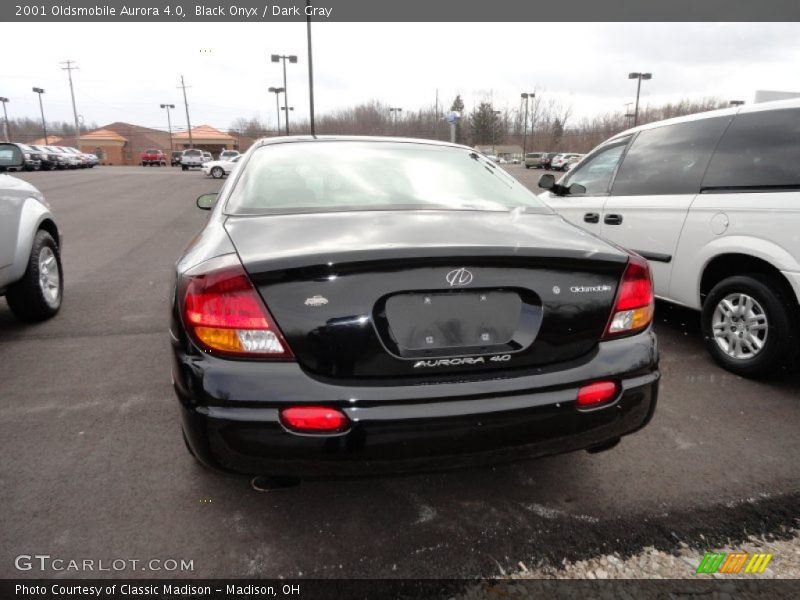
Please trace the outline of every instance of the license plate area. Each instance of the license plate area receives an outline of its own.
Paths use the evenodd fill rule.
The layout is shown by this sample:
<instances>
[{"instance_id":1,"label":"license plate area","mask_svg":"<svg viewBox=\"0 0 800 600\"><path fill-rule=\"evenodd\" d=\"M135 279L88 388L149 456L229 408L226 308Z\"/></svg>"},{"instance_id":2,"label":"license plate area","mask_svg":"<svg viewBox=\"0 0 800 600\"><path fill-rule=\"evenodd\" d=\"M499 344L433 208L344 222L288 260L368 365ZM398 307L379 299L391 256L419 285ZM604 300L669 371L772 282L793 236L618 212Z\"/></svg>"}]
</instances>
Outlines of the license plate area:
<instances>
[{"instance_id":1,"label":"license plate area","mask_svg":"<svg viewBox=\"0 0 800 600\"><path fill-rule=\"evenodd\" d=\"M404 358L456 356L506 353L519 351L532 343L541 323L542 309L537 297L529 292L493 289L489 290L411 292L395 294L384 299L376 309L375 321L382 339L391 352Z\"/></svg>"}]
</instances>

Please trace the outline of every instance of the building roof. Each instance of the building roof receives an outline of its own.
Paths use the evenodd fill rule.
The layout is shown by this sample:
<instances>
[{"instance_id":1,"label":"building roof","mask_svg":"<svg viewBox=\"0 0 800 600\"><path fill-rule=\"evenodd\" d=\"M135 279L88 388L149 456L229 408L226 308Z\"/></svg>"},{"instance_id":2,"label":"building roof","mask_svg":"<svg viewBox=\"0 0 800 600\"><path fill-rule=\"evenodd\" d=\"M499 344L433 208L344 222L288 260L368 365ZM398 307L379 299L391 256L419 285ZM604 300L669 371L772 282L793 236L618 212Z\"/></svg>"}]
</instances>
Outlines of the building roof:
<instances>
[{"instance_id":1,"label":"building roof","mask_svg":"<svg viewBox=\"0 0 800 600\"><path fill-rule=\"evenodd\" d=\"M208 125L201 125L191 129L193 141L228 143L235 141L235 138L215 128ZM185 130L174 134L173 137L176 140L189 140L189 132Z\"/></svg>"},{"instance_id":2,"label":"building roof","mask_svg":"<svg viewBox=\"0 0 800 600\"><path fill-rule=\"evenodd\" d=\"M171 145L168 132L136 125L124 122L115 122L104 126L100 129L112 132L124 138L128 143L132 152L138 152L146 148L169 149Z\"/></svg>"},{"instance_id":3,"label":"building roof","mask_svg":"<svg viewBox=\"0 0 800 600\"><path fill-rule=\"evenodd\" d=\"M80 141L110 141L125 142L129 140L125 137L116 132L106 128L101 128L81 135Z\"/></svg>"}]
</instances>

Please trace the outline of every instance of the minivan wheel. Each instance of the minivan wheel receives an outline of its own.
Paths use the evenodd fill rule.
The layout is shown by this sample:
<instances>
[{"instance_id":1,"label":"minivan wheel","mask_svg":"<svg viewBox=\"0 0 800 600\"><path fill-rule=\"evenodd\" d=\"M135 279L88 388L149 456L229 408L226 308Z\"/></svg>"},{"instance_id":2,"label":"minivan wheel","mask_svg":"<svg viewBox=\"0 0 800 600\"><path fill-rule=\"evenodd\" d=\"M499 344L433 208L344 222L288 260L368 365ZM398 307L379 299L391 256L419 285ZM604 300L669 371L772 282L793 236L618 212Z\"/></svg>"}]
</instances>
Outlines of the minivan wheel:
<instances>
[{"instance_id":1,"label":"minivan wheel","mask_svg":"<svg viewBox=\"0 0 800 600\"><path fill-rule=\"evenodd\" d=\"M765 274L729 277L718 283L706 297L702 311L702 330L707 349L718 363L729 371L748 377L766 375L776 370L795 354L796 348L792 347L792 322L796 310L783 287L775 277Z\"/></svg>"},{"instance_id":2,"label":"minivan wheel","mask_svg":"<svg viewBox=\"0 0 800 600\"><path fill-rule=\"evenodd\" d=\"M63 294L63 280L58 246L52 236L47 231L41 230L36 234L26 270L22 278L9 287L6 296L9 307L16 317L24 321L32 322L45 320L55 315L60 308Z\"/></svg>"}]
</instances>

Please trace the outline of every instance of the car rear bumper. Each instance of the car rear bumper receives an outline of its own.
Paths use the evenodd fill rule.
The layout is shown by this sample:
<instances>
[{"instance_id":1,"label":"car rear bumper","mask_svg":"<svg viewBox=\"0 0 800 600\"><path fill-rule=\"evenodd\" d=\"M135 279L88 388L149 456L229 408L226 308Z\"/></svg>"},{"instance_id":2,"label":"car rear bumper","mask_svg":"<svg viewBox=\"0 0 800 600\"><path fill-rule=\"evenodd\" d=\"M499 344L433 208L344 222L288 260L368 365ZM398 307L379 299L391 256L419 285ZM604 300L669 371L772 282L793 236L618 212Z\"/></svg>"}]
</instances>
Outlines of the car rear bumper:
<instances>
[{"instance_id":1,"label":"car rear bumper","mask_svg":"<svg viewBox=\"0 0 800 600\"><path fill-rule=\"evenodd\" d=\"M650 331L631 338L601 343L587 359L562 370L530 375L469 382L377 387L334 385L318 381L304 373L296 363L249 363L186 355L176 349L173 376L176 393L180 401L182 424L189 446L199 460L212 468L233 472L304 477L326 477L445 469L504 462L601 446L642 428L651 418L657 401L659 376L655 336ZM353 427L341 435L301 435L287 431L278 420L281 407L318 404L340 408L350 419ZM622 391L612 403L590 410L578 410L575 400L579 386L601 378L617 380Z\"/></svg>"}]
</instances>

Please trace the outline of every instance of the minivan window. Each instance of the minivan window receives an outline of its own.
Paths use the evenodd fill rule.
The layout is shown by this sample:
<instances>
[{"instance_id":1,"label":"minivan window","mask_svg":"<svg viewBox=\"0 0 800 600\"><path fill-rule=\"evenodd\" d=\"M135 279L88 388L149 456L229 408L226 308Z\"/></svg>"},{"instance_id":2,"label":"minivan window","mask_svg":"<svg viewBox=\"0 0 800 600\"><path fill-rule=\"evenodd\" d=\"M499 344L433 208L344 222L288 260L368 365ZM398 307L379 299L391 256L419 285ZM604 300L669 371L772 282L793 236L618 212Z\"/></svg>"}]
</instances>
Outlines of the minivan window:
<instances>
[{"instance_id":1,"label":"minivan window","mask_svg":"<svg viewBox=\"0 0 800 600\"><path fill-rule=\"evenodd\" d=\"M703 189L793 187L800 186L800 109L784 109L740 114L736 116L720 142L703 181Z\"/></svg>"},{"instance_id":2,"label":"minivan window","mask_svg":"<svg viewBox=\"0 0 800 600\"><path fill-rule=\"evenodd\" d=\"M699 192L702 178L714 148L723 132L730 122L730 116L703 119L659 127L640 132L629 149L615 179L611 193L615 196L695 194Z\"/></svg>"},{"instance_id":3,"label":"minivan window","mask_svg":"<svg viewBox=\"0 0 800 600\"><path fill-rule=\"evenodd\" d=\"M610 143L595 150L576 168L565 178L564 185L568 187L575 182L587 188L585 194L589 195L606 194L612 177L630 137L630 136Z\"/></svg>"}]
</instances>

